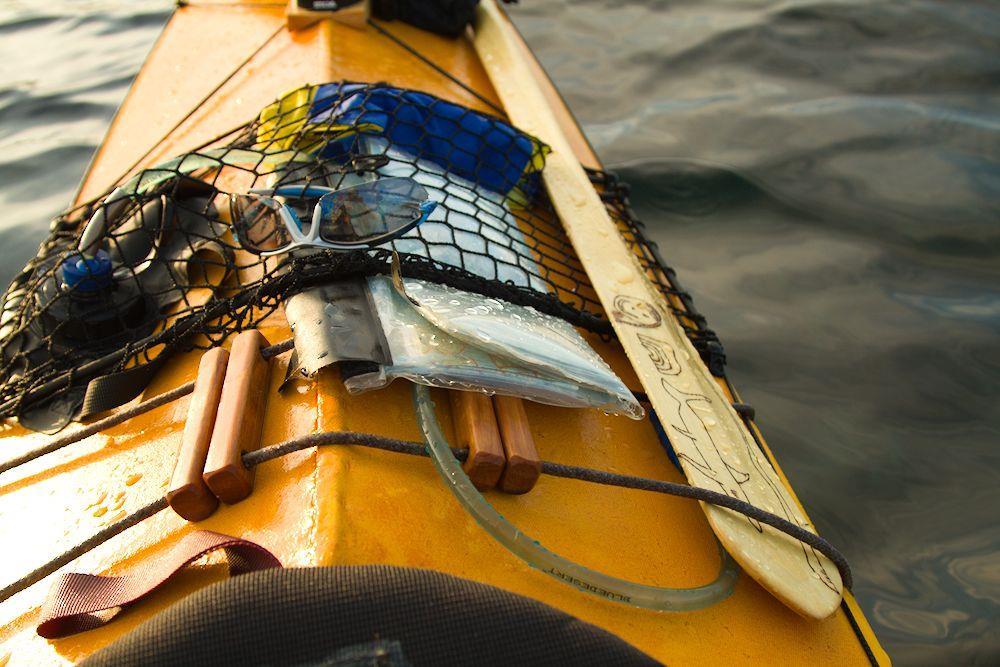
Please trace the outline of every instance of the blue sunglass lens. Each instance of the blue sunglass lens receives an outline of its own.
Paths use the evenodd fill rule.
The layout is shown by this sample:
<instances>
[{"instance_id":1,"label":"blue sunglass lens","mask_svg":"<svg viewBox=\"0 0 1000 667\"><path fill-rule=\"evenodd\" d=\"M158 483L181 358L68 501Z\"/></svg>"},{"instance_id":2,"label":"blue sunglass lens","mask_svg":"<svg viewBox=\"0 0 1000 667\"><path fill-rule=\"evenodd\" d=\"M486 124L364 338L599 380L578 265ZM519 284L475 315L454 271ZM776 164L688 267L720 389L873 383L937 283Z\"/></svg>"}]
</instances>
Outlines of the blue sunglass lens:
<instances>
[{"instance_id":1,"label":"blue sunglass lens","mask_svg":"<svg viewBox=\"0 0 1000 667\"><path fill-rule=\"evenodd\" d=\"M384 178L379 180L345 189L325 196L320 200L321 218L319 233L322 240L340 245L365 245L384 242L404 233L429 213L426 204L428 197L426 190L419 184L409 178Z\"/></svg>"}]
</instances>

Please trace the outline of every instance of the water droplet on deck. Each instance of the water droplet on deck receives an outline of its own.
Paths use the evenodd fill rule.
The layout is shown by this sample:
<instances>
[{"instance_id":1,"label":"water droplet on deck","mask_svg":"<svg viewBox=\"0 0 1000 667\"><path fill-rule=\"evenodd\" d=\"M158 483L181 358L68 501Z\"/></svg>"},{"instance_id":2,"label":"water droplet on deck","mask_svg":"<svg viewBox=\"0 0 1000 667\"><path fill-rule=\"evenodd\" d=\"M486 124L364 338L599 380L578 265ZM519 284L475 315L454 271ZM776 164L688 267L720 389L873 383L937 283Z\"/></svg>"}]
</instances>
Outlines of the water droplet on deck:
<instances>
[{"instance_id":1,"label":"water droplet on deck","mask_svg":"<svg viewBox=\"0 0 1000 667\"><path fill-rule=\"evenodd\" d=\"M101 491L95 500L85 507L85 509L89 509L96 506L101 505L107 497L107 491Z\"/></svg>"}]
</instances>

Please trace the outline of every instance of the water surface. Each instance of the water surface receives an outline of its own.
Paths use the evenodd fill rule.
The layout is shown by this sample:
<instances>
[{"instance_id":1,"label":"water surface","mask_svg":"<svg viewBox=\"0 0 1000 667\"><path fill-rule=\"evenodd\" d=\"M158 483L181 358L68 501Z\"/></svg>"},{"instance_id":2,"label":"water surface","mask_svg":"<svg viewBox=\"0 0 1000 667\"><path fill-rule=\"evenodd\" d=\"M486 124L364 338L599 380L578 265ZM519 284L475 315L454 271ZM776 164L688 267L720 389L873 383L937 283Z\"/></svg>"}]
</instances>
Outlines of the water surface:
<instances>
[{"instance_id":1,"label":"water surface","mask_svg":"<svg viewBox=\"0 0 1000 667\"><path fill-rule=\"evenodd\" d=\"M855 570L856 593L878 635L899 665L998 664L1000 658L1000 279L1000 7L986 3L791 1L524 2L511 13L568 100L602 159L632 183L637 209L726 344L733 379L758 412L761 427L820 531L845 551ZM169 15L171 2L1 2L0 10L0 279L5 283L34 252L52 215L66 205L142 59Z\"/></svg>"}]
</instances>

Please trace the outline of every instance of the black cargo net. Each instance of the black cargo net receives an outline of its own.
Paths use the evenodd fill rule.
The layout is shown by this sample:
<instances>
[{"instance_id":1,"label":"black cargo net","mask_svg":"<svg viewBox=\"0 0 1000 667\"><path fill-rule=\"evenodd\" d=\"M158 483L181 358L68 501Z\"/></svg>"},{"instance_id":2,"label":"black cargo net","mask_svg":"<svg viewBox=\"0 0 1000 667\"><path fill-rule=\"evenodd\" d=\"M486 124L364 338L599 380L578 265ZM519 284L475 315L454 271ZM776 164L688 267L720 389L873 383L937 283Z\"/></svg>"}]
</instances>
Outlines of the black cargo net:
<instances>
[{"instance_id":1,"label":"black cargo net","mask_svg":"<svg viewBox=\"0 0 1000 667\"><path fill-rule=\"evenodd\" d=\"M4 295L0 325L0 417L18 417L28 427L51 431L121 404L137 396L173 351L216 346L232 333L257 326L293 293L326 282L389 273L394 252L399 255L402 273L539 309L593 332L611 337L612 329L539 181L547 147L498 119L424 94L377 84L338 84L300 88L266 109L258 119L191 152L122 180L101 198L72 209L53 221L50 236ZM241 202L267 198L308 236L320 195L364 187L384 179L408 179L435 205L422 222L390 242L360 249L300 247L265 257L246 248L266 249ZM590 175L629 244L679 314L684 327L715 373L721 373L721 349L630 211L625 190L613 175L594 171Z\"/></svg>"},{"instance_id":2,"label":"black cargo net","mask_svg":"<svg viewBox=\"0 0 1000 667\"><path fill-rule=\"evenodd\" d=\"M629 199L629 186L620 180L614 172L587 169L590 180L596 187L611 217L616 223L627 244L637 257L644 270L666 299L674 315L713 375L723 377L725 373L725 351L717 335L707 324L707 319L695 307L692 295L682 287L674 270L663 260L656 243L646 237L644 223L639 220L631 207Z\"/></svg>"}]
</instances>

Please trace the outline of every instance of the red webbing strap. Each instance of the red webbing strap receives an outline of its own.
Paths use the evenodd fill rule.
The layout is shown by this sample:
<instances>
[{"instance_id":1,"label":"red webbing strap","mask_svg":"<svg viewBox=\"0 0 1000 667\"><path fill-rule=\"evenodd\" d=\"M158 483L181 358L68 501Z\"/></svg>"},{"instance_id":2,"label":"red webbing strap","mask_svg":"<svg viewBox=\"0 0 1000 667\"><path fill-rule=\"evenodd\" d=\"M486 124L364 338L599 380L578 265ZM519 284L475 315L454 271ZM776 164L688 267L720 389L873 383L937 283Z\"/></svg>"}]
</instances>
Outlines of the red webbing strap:
<instances>
[{"instance_id":1,"label":"red webbing strap","mask_svg":"<svg viewBox=\"0 0 1000 667\"><path fill-rule=\"evenodd\" d=\"M41 636L49 639L63 637L99 627L110 621L129 605L141 599L163 584L181 569L207 553L221 548L225 550L231 576L257 570L282 567L280 561L265 548L253 542L209 531L195 531L184 536L168 553L152 562L121 575L105 576L75 573L62 574L50 591L42 610L37 632Z\"/></svg>"}]
</instances>

